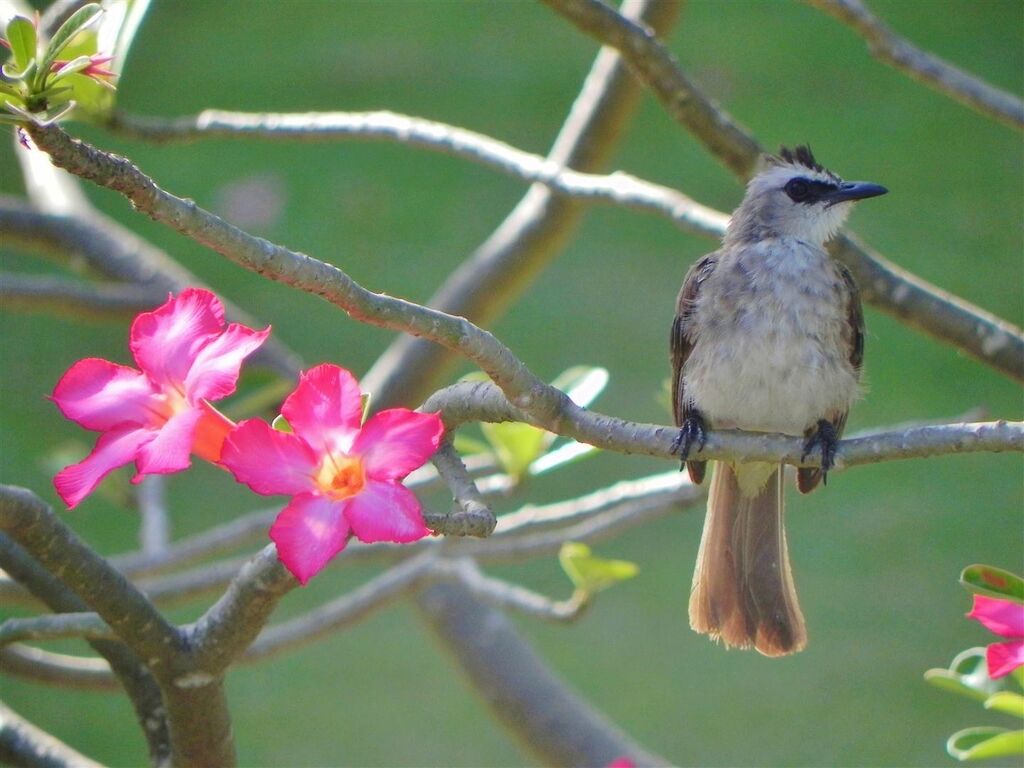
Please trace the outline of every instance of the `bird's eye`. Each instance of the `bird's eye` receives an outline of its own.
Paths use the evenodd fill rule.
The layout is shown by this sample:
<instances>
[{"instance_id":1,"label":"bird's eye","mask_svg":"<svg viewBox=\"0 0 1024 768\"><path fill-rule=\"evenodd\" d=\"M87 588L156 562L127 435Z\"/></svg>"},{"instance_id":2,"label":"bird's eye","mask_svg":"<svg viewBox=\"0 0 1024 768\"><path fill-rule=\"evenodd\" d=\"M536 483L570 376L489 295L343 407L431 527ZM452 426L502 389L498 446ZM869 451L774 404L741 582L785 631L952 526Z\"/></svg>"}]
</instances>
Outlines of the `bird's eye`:
<instances>
[{"instance_id":1,"label":"bird's eye","mask_svg":"<svg viewBox=\"0 0 1024 768\"><path fill-rule=\"evenodd\" d=\"M795 202L802 202L807 200L811 191L810 186L806 180L797 178L791 180L785 185L784 190L791 199Z\"/></svg>"}]
</instances>

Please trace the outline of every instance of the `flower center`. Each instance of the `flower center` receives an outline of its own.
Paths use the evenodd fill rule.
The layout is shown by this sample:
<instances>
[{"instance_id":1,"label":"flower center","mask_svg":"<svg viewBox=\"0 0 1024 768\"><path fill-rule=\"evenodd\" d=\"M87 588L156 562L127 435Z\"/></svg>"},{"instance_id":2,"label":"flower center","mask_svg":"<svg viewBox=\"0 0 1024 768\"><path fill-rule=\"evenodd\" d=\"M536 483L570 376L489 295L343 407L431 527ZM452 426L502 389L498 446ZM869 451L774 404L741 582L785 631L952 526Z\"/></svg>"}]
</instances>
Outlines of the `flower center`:
<instances>
[{"instance_id":1,"label":"flower center","mask_svg":"<svg viewBox=\"0 0 1024 768\"><path fill-rule=\"evenodd\" d=\"M362 462L359 458L342 455L335 456L328 453L318 472L316 478L316 482L321 491L335 500L343 500L356 495L362 491L365 485L365 476Z\"/></svg>"}]
</instances>

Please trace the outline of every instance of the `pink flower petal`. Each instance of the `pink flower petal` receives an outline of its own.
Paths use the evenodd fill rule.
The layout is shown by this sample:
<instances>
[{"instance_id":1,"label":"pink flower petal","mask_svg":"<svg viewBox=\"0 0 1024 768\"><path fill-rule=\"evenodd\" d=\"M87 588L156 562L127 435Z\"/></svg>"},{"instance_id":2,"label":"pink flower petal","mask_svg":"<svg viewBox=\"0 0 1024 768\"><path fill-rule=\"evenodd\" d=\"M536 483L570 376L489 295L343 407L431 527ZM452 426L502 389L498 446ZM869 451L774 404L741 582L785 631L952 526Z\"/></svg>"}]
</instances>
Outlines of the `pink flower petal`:
<instances>
[{"instance_id":1,"label":"pink flower petal","mask_svg":"<svg viewBox=\"0 0 1024 768\"><path fill-rule=\"evenodd\" d=\"M352 446L352 453L362 458L367 476L379 480L395 480L403 478L412 471L424 464L437 449L443 434L443 423L438 415L418 413L405 409L393 409L379 412L370 418L363 427Z\"/></svg>"},{"instance_id":2,"label":"pink flower petal","mask_svg":"<svg viewBox=\"0 0 1024 768\"><path fill-rule=\"evenodd\" d=\"M354 533L361 541L369 543L382 541L405 543L418 540L431 533L424 524L420 502L412 492L398 483L368 480L362 492L348 500L344 512Z\"/></svg>"},{"instance_id":3,"label":"pink flower petal","mask_svg":"<svg viewBox=\"0 0 1024 768\"><path fill-rule=\"evenodd\" d=\"M86 358L75 363L57 383L51 398L65 416L86 429L103 431L124 423L144 425L162 421L152 409L160 407L159 395L147 377L137 370L97 358Z\"/></svg>"},{"instance_id":4,"label":"pink flower petal","mask_svg":"<svg viewBox=\"0 0 1024 768\"><path fill-rule=\"evenodd\" d=\"M989 645L986 652L986 657L989 677L995 679L1005 676L1018 667L1024 666L1024 640L1017 640L1008 642Z\"/></svg>"},{"instance_id":5,"label":"pink flower petal","mask_svg":"<svg viewBox=\"0 0 1024 768\"><path fill-rule=\"evenodd\" d=\"M154 311L138 315L132 324L129 345L139 368L161 387L183 388L185 379L201 349L222 331L224 322L223 306L217 297L205 290L191 288L184 290L177 298L173 297Z\"/></svg>"},{"instance_id":6,"label":"pink flower petal","mask_svg":"<svg viewBox=\"0 0 1024 768\"><path fill-rule=\"evenodd\" d=\"M322 364L303 373L296 388L283 403L281 412L297 434L302 436L316 451L324 453L349 453L354 438L362 419L361 393L357 382L350 372L333 364Z\"/></svg>"},{"instance_id":7,"label":"pink flower petal","mask_svg":"<svg viewBox=\"0 0 1024 768\"><path fill-rule=\"evenodd\" d=\"M153 439L140 448L136 461L137 473L132 479L133 483L141 482L145 474L167 474L184 470L190 466L190 456L197 425L204 412L198 407L177 413L156 431Z\"/></svg>"},{"instance_id":8,"label":"pink flower petal","mask_svg":"<svg viewBox=\"0 0 1024 768\"><path fill-rule=\"evenodd\" d=\"M232 394L235 390L242 362L264 342L271 331L269 327L259 332L238 324L231 324L223 333L209 341L198 353L184 381L184 388L190 402L195 404L201 399L214 401Z\"/></svg>"},{"instance_id":9,"label":"pink flower petal","mask_svg":"<svg viewBox=\"0 0 1024 768\"><path fill-rule=\"evenodd\" d=\"M324 567L346 545L349 532L349 525L343 513L344 503L335 501L310 493L296 495L278 516L270 530L270 538L276 543L279 559L292 574L304 585Z\"/></svg>"},{"instance_id":10,"label":"pink flower petal","mask_svg":"<svg viewBox=\"0 0 1024 768\"><path fill-rule=\"evenodd\" d=\"M106 432L100 436L92 452L81 462L64 468L54 478L55 489L69 509L78 505L87 495L93 491L103 478L113 470L125 465L135 459L141 447L154 438L155 432L132 425L125 425Z\"/></svg>"},{"instance_id":11,"label":"pink flower petal","mask_svg":"<svg viewBox=\"0 0 1024 768\"><path fill-rule=\"evenodd\" d=\"M264 495L294 495L310 491L315 487L312 475L319 465L319 458L304 440L296 435L279 431L259 419L250 419L239 424L225 440L220 462L229 469L238 481L247 485L256 493Z\"/></svg>"},{"instance_id":12,"label":"pink flower petal","mask_svg":"<svg viewBox=\"0 0 1024 768\"><path fill-rule=\"evenodd\" d=\"M1003 600L975 594L972 611L967 614L968 618L976 619L989 630L1004 637L1024 637L1024 605L1007 600Z\"/></svg>"}]
</instances>

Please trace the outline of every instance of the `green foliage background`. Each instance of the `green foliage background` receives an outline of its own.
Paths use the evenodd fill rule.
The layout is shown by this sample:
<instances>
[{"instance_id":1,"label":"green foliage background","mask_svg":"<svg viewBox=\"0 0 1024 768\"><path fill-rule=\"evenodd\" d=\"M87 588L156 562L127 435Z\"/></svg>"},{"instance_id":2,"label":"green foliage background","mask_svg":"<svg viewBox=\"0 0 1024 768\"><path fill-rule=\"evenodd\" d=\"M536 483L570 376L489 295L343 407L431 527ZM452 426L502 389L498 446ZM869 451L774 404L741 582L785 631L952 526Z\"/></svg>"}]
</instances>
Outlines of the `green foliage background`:
<instances>
[{"instance_id":1,"label":"green foliage background","mask_svg":"<svg viewBox=\"0 0 1024 768\"><path fill-rule=\"evenodd\" d=\"M921 672L988 638L963 616L970 602L955 580L964 564L982 561L1021 571L1022 459L1016 454L963 456L869 466L836 474L826 490L805 498L789 495L790 546L811 637L807 652L779 661L722 649L688 631L685 602L704 512L686 511L597 547L598 555L636 560L640 576L606 593L578 625L566 627L519 621L522 631L566 678L634 736L681 765L933 765L946 763L943 740L960 727L1005 719L925 685ZM809 141L822 161L847 177L883 182L892 194L860 206L851 225L872 246L921 276L1018 324L1024 316L1024 151L1019 135L937 95L870 58L853 33L801 3L690 0L670 46L693 77L768 146ZM135 113L173 116L208 108L272 111L388 109L462 125L542 154L551 145L597 47L541 5L525 2L193 2L158 0L144 23L121 85L120 104ZM253 231L339 265L368 287L421 302L494 227L524 192L522 184L460 160L384 143L304 145L217 141L187 146L146 146L73 125L98 145L126 153L170 191L222 211L226 184L256 181L281 194L282 215ZM518 765L529 760L493 722L405 602L341 635L262 665L233 670L228 684L243 765ZM655 398L667 373L667 331L678 285L691 261L715 247L656 218L597 206L588 213L576 239L494 331L540 375L550 378L574 363L606 366L613 379L596 407L627 419L669 422ZM45 397L66 367L83 355L127 361L126 325L0 313L0 467L3 481L26 485L55 503L47 457L70 440L82 455L90 437L62 419ZM852 412L849 431L921 419L949 419L977 405L994 417L1021 419L1021 390L980 365L868 308L867 395ZM248 273L134 213L114 194L88 189L96 205L163 247L222 294L274 325L275 334L313 363L329 359L363 374L391 335L353 322L329 305ZM1016 0L879 0L871 4L898 32L1005 89L1024 91L1021 3ZM118 765L141 764L145 754L127 703L118 696L50 689L2 677L2 700L96 759ZM730 211L743 194L736 182L647 97L612 166L683 190L706 203ZM201 467L170 482L174 535L190 534L262 505L215 470ZM522 499L555 500L667 466L649 459L605 455L534 482ZM96 496L65 518L105 553L133 547L137 521L107 497ZM285 601L279 619L344 590L374 573L361 567L330 574ZM496 571L549 594L567 595L570 587L553 559ZM22 194L9 141L0 143L0 193ZM51 273L62 269L1 246L4 269ZM203 605L174 608L176 620L191 621Z\"/></svg>"}]
</instances>

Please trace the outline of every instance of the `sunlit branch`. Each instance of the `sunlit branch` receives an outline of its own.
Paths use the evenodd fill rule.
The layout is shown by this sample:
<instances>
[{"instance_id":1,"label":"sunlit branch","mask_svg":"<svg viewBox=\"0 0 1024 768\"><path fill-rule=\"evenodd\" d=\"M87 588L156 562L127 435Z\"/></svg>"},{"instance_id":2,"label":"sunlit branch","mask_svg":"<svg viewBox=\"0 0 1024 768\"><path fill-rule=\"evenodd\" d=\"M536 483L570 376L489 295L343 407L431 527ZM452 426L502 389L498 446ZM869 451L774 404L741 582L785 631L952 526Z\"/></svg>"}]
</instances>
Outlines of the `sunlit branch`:
<instances>
[{"instance_id":1,"label":"sunlit branch","mask_svg":"<svg viewBox=\"0 0 1024 768\"><path fill-rule=\"evenodd\" d=\"M354 139L389 141L441 152L481 164L524 181L539 183L560 194L584 201L603 202L670 216L683 230L701 234L720 234L725 220L723 214L700 204L674 189L651 183L621 172L609 175L581 172L564 166L557 160L526 152L485 135L447 124L386 111L356 113L257 114L207 110L196 116L168 120L118 115L110 127L134 136L156 141L191 140L210 137L318 141Z\"/></svg>"},{"instance_id":2,"label":"sunlit branch","mask_svg":"<svg viewBox=\"0 0 1024 768\"><path fill-rule=\"evenodd\" d=\"M530 617L553 622L566 622L576 620L589 604L583 594L579 592L573 594L569 599L557 601L521 586L502 580L486 576L476 565L472 559L466 558L446 563L447 569L469 593L498 609L510 609Z\"/></svg>"},{"instance_id":3,"label":"sunlit branch","mask_svg":"<svg viewBox=\"0 0 1024 768\"><path fill-rule=\"evenodd\" d=\"M0 762L14 766L28 766L42 768L101 768L101 764L94 761L78 752L52 735L39 728L0 702Z\"/></svg>"},{"instance_id":4,"label":"sunlit branch","mask_svg":"<svg viewBox=\"0 0 1024 768\"><path fill-rule=\"evenodd\" d=\"M1024 130L1024 102L1012 93L995 87L934 55L919 48L895 33L859 0L805 0L810 4L834 17L852 29L864 39L873 56L937 91L979 112L1019 130Z\"/></svg>"}]
</instances>

